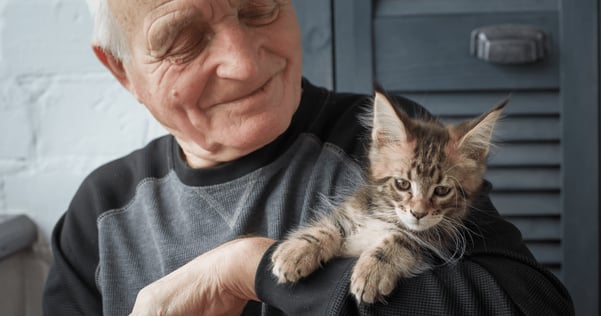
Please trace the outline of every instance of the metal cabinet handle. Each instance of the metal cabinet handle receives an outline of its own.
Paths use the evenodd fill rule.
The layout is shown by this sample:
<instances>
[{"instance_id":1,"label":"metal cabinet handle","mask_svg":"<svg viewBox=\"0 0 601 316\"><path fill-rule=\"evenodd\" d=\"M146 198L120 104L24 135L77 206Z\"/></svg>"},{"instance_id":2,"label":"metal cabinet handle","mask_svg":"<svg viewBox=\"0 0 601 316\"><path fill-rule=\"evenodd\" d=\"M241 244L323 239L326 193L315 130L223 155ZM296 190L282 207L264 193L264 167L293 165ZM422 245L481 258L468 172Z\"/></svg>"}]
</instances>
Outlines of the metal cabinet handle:
<instances>
[{"instance_id":1,"label":"metal cabinet handle","mask_svg":"<svg viewBox=\"0 0 601 316\"><path fill-rule=\"evenodd\" d=\"M526 25L506 24L481 27L473 30L471 34L470 53L478 58L490 63L505 64L526 64L535 62L541 60L545 57L545 33L531 26Z\"/></svg>"}]
</instances>

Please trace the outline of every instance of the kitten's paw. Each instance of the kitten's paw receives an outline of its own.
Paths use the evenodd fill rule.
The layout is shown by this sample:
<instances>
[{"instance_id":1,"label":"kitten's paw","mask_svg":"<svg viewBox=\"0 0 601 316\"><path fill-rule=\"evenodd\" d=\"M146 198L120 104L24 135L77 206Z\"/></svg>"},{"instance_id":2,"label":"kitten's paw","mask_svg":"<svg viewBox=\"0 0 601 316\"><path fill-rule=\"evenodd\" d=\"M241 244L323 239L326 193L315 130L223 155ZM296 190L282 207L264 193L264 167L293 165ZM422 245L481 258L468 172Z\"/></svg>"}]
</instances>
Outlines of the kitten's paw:
<instances>
[{"instance_id":1,"label":"kitten's paw","mask_svg":"<svg viewBox=\"0 0 601 316\"><path fill-rule=\"evenodd\" d=\"M358 261L353 270L350 289L352 294L354 295L358 302L371 303L378 301L384 302L384 297L390 294L394 289L398 279L398 275L390 265L385 264L370 256L361 256Z\"/></svg>"},{"instance_id":2,"label":"kitten's paw","mask_svg":"<svg viewBox=\"0 0 601 316\"><path fill-rule=\"evenodd\" d=\"M272 272L277 278L279 283L291 282L295 282L307 276L318 268L321 264L322 259L319 254L319 248L304 240L295 239L291 239L279 245L272 255Z\"/></svg>"}]
</instances>

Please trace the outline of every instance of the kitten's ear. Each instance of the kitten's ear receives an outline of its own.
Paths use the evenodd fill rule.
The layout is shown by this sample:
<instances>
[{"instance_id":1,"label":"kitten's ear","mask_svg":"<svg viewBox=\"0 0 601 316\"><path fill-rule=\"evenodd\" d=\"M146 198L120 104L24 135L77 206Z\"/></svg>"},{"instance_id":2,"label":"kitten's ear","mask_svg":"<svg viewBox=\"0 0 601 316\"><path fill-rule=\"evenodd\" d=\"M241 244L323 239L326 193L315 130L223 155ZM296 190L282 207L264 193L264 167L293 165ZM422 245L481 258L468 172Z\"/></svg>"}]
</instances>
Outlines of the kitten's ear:
<instances>
[{"instance_id":1,"label":"kitten's ear","mask_svg":"<svg viewBox=\"0 0 601 316\"><path fill-rule=\"evenodd\" d=\"M505 98L490 110L476 119L465 122L456 127L455 130L459 137L457 146L462 152L475 159L485 159L488 154L495 125L501 116L502 110L508 102L510 98Z\"/></svg>"},{"instance_id":2,"label":"kitten's ear","mask_svg":"<svg viewBox=\"0 0 601 316\"><path fill-rule=\"evenodd\" d=\"M375 145L379 147L392 142L407 142L409 135L407 131L407 127L403 119L401 118L402 114L398 113L388 98L381 91L375 91L374 106L372 135L372 140Z\"/></svg>"}]
</instances>

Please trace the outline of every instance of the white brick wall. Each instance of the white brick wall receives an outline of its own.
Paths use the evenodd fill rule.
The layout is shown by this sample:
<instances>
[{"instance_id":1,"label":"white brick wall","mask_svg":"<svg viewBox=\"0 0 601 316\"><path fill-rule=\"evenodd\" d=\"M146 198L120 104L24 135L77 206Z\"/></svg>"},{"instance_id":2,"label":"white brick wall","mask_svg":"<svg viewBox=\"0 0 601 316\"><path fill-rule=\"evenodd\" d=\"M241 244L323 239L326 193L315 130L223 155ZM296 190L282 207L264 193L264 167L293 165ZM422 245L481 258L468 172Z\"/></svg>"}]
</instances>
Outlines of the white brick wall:
<instances>
[{"instance_id":1,"label":"white brick wall","mask_svg":"<svg viewBox=\"0 0 601 316\"><path fill-rule=\"evenodd\" d=\"M96 59L89 45L92 23L84 0L0 0L0 214L28 214L41 229L43 244L47 240L56 220L62 215L79 184L90 171L101 164L142 146L151 139L165 132L133 98L111 76Z\"/></svg>"}]
</instances>

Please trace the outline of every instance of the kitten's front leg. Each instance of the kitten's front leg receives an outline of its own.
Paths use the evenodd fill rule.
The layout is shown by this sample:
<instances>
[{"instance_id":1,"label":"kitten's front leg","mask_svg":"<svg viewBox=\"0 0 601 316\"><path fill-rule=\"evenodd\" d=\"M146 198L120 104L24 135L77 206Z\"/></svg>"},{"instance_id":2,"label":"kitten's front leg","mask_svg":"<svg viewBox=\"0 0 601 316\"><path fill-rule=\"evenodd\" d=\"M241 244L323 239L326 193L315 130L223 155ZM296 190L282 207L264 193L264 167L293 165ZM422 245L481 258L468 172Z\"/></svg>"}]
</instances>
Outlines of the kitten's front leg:
<instances>
[{"instance_id":1,"label":"kitten's front leg","mask_svg":"<svg viewBox=\"0 0 601 316\"><path fill-rule=\"evenodd\" d=\"M291 282L295 282L305 277L314 271L323 263L328 261L339 253L342 241L342 237L339 229L334 224L327 220L322 220L310 226L304 227L294 232L281 244L280 244L272 255L273 273L278 279L278 283Z\"/></svg>"},{"instance_id":2,"label":"kitten's front leg","mask_svg":"<svg viewBox=\"0 0 601 316\"><path fill-rule=\"evenodd\" d=\"M402 277L410 277L416 274L419 270L422 262L418 252L413 244L402 235L393 234L387 237L381 242L377 246L363 252L359 258L353 270L350 290L358 302L373 303L377 300L383 301L385 296L389 295L394 289L398 281Z\"/></svg>"}]
</instances>

